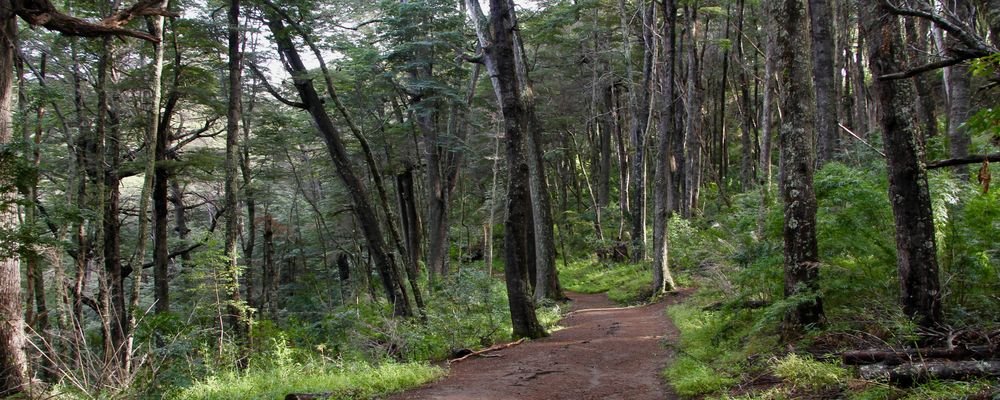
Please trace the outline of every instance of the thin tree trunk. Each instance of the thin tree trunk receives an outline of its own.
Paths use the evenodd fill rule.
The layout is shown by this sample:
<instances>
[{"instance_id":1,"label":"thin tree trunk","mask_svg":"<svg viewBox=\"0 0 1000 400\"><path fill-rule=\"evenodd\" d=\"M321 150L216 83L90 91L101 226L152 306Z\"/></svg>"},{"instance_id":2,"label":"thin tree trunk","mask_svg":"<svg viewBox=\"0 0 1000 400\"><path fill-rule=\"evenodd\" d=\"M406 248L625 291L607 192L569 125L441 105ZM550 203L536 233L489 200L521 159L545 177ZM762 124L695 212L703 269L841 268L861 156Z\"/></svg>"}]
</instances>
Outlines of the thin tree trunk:
<instances>
[{"instance_id":1,"label":"thin tree trunk","mask_svg":"<svg viewBox=\"0 0 1000 400\"><path fill-rule=\"evenodd\" d=\"M685 135L686 160L685 165L685 195L683 201L682 214L686 219L693 216L698 205L702 168L702 114L703 92L696 40L697 18L697 5L688 5L685 9L686 22L689 41L687 45L687 64L688 68L687 77L687 121Z\"/></svg>"},{"instance_id":2,"label":"thin tree trunk","mask_svg":"<svg viewBox=\"0 0 1000 400\"><path fill-rule=\"evenodd\" d=\"M815 123L817 156L816 160L818 168L833 160L838 146L837 105L837 89L834 78L835 54L834 47L833 12L830 0L808 0L809 15L811 30L812 58L812 77L815 84L814 88L816 113Z\"/></svg>"},{"instance_id":3,"label":"thin tree trunk","mask_svg":"<svg viewBox=\"0 0 1000 400\"><path fill-rule=\"evenodd\" d=\"M227 265L224 278L228 296L227 319L236 340L242 342L248 333L248 323L241 304L241 289L240 280L241 268L238 263L239 210L237 198L239 189L237 183L238 164L240 155L239 148L240 125L242 109L242 61L240 21L240 0L230 0L228 12L228 96L226 138L225 183L225 205L226 209L225 242L224 252L227 258ZM243 366L245 362L240 360L239 364Z\"/></svg>"},{"instance_id":4,"label":"thin tree trunk","mask_svg":"<svg viewBox=\"0 0 1000 400\"><path fill-rule=\"evenodd\" d=\"M280 52L287 61L288 72L292 75L294 84L305 109L309 113L325 143L338 175L351 197L353 209L380 277L389 302L393 304L394 314L398 316L411 316L412 312L409 302L399 279L401 275L396 258L385 243L377 217L370 204L365 186L357 176L337 129L330 118L310 78L306 76L307 71L282 21L278 15L268 12L265 16L268 25L275 37Z\"/></svg>"},{"instance_id":5,"label":"thin tree trunk","mask_svg":"<svg viewBox=\"0 0 1000 400\"><path fill-rule=\"evenodd\" d=\"M137 315L139 308L147 242L148 222L147 216L155 171L155 144L157 140L160 114L161 86L164 53L161 41L152 43L154 56L152 68L153 72L150 84L151 97L148 104L149 108L149 119L146 126L144 141L146 152L146 162L139 206L139 224L134 262L130 272L133 276L127 327L129 333L127 337L124 353L126 374L131 373L132 367L132 356L134 340L134 333L138 323ZM164 17L160 16L154 16L147 22L151 34L158 39L162 40L163 35ZM167 2L163 2L161 7L165 7Z\"/></svg>"},{"instance_id":6,"label":"thin tree trunk","mask_svg":"<svg viewBox=\"0 0 1000 400\"><path fill-rule=\"evenodd\" d=\"M937 135L937 120L935 112L935 104L932 90L928 74L917 74L913 79L918 98L916 113L923 126L922 137L932 137ZM914 64L925 64L928 59L926 55L928 48L928 21L924 19L912 18L906 18L904 22L907 42L914 47Z\"/></svg>"},{"instance_id":7,"label":"thin tree trunk","mask_svg":"<svg viewBox=\"0 0 1000 400\"><path fill-rule=\"evenodd\" d=\"M676 17L677 6L675 0L665 0L664 4L663 61L660 73L660 95L662 99L660 107L660 120L657 145L658 155L655 162L654 183L653 261L652 265L653 281L653 296L674 290L675 286L669 267L669 234L668 223L671 211L667 199L669 191L670 159L670 140L673 135L674 124L672 122L675 111L674 92L674 82Z\"/></svg>"},{"instance_id":8,"label":"thin tree trunk","mask_svg":"<svg viewBox=\"0 0 1000 400\"><path fill-rule=\"evenodd\" d=\"M970 115L971 91L971 78L969 66L965 64L958 64L948 68L947 80L948 86L948 123L949 155L952 159L968 156L971 139L965 124ZM970 19L972 15L972 4L966 0L961 0L951 3L951 10L960 21L965 21ZM947 42L948 53L953 53L961 46L956 39L949 35ZM963 166L956 166L955 174L965 180L964 174L967 168Z\"/></svg>"},{"instance_id":9,"label":"thin tree trunk","mask_svg":"<svg viewBox=\"0 0 1000 400\"><path fill-rule=\"evenodd\" d=\"M914 125L913 114L915 93L912 80L897 80L874 80L874 87L879 106L879 120L883 132L889 182L889 194L895 219L896 234L897 264L900 276L901 302L904 313L914 319L921 328L933 328L943 323L933 218L926 171L920 159L921 149L917 141L918 131ZM870 38L869 59L872 76L878 76L901 70L907 65L900 30L899 18L878 2L864 6L862 12L866 13L865 34Z\"/></svg>"}]
</instances>

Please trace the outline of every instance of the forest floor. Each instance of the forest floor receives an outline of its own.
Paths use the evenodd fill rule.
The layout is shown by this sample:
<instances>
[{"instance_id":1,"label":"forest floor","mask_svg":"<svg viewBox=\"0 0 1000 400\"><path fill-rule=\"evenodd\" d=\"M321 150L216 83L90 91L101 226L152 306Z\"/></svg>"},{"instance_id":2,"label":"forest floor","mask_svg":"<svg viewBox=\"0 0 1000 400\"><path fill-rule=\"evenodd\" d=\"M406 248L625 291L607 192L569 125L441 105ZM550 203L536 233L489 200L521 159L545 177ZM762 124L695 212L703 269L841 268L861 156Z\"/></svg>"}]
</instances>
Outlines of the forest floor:
<instances>
[{"instance_id":1,"label":"forest floor","mask_svg":"<svg viewBox=\"0 0 1000 400\"><path fill-rule=\"evenodd\" d=\"M620 307L612 303L605 294L588 294L570 293L572 311L558 324L562 326L549 337L490 353L485 357L473 357L451 365L448 376L436 382L390 397L394 400L414 399L441 400L475 399L490 400L576 399L677 399L665 383L661 372L672 355L678 332L664 312L667 305L679 301L682 296L674 296L653 304L633 307Z\"/></svg>"}]
</instances>

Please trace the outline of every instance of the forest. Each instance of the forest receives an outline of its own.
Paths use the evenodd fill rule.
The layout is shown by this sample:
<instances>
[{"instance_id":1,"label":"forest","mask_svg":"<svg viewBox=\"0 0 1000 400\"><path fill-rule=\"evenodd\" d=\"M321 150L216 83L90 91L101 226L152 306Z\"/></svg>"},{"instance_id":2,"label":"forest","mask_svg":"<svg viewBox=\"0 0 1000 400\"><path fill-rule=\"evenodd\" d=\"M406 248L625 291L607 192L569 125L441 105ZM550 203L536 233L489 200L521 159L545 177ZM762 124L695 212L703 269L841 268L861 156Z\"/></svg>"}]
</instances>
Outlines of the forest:
<instances>
[{"instance_id":1,"label":"forest","mask_svg":"<svg viewBox=\"0 0 1000 400\"><path fill-rule=\"evenodd\" d=\"M990 184L1000 159L1000 0L487 0L63 0L0 0L0 399L430 399L996 399L1000 394L1000 192Z\"/></svg>"}]
</instances>

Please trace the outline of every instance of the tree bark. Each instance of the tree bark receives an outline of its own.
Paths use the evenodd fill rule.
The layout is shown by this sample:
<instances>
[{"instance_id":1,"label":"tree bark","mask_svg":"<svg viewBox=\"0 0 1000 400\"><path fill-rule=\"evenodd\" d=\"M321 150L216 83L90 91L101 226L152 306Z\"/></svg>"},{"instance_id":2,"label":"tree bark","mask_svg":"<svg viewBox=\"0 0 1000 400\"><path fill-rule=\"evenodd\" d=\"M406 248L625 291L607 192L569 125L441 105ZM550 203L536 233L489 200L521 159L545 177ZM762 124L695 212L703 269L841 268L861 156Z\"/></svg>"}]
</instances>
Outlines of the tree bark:
<instances>
[{"instance_id":1,"label":"tree bark","mask_svg":"<svg viewBox=\"0 0 1000 400\"><path fill-rule=\"evenodd\" d=\"M889 182L889 195L894 215L896 232L897 264L900 276L901 302L904 313L914 319L920 327L931 328L942 323L942 314L934 226L926 170L921 161L922 149L917 142L918 132L913 122L915 91L911 80L898 80L874 80L874 87L879 110L879 121L883 132ZM862 10L865 15L864 33L869 39L869 64L874 77L898 70L907 65L900 30L899 17L891 14L889 9L880 3L874 2Z\"/></svg>"},{"instance_id":2,"label":"tree bark","mask_svg":"<svg viewBox=\"0 0 1000 400\"><path fill-rule=\"evenodd\" d=\"M21 282L20 263L17 255L18 243L5 240L0 242L0 397L18 394L25 390L28 383L27 368L27 360L24 350L25 343L23 314L21 307ZM16 22L11 13L10 1L0 1L0 36L7 38L0 46L0 146L9 145L13 139L12 99L13 93L13 77L17 32ZM14 183L13 168L6 166L15 161L4 154L0 154L0 162L3 166L0 171L0 231L5 235L12 234L19 229L19 217L17 203L17 192Z\"/></svg>"},{"instance_id":3,"label":"tree bark","mask_svg":"<svg viewBox=\"0 0 1000 400\"><path fill-rule=\"evenodd\" d=\"M809 69L808 24L805 0L771 0L769 8L777 26L776 39L780 75L779 86L785 90L780 99L783 122L779 133L780 169L780 183L784 208L783 236L784 240L784 294L786 298L796 298L796 307L785 316L785 330L789 333L798 332L808 326L823 323L822 301L819 295L819 266L816 227L817 204L813 187L815 128L815 107Z\"/></svg>"}]
</instances>

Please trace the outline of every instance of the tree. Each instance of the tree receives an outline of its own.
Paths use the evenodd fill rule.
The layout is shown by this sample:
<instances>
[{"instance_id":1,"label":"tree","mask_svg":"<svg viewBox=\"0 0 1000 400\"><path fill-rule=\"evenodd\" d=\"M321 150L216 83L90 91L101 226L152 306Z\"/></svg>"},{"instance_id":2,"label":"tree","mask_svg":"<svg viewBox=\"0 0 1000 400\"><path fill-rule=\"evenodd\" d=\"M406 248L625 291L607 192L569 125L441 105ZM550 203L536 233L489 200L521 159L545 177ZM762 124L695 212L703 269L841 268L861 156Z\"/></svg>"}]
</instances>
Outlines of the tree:
<instances>
[{"instance_id":1,"label":"tree","mask_svg":"<svg viewBox=\"0 0 1000 400\"><path fill-rule=\"evenodd\" d=\"M821 323L823 319L822 302L818 292L819 268L816 222L817 205L813 185L814 164L815 107L809 69L808 22L804 0L770 0L769 10L778 30L776 34L776 50L778 58L779 84L784 90L780 98L780 107L784 119L779 133L780 169L780 189L784 206L783 236L784 240L784 295L788 298L794 298L796 305L785 317L786 330L795 331L807 326Z\"/></svg>"},{"instance_id":2,"label":"tree","mask_svg":"<svg viewBox=\"0 0 1000 400\"><path fill-rule=\"evenodd\" d=\"M834 159L838 145L838 129L836 122L838 117L837 96L834 73L834 40L832 3L828 0L808 0L811 31L812 53L812 71L815 84L816 117L815 122L817 142L817 168Z\"/></svg>"},{"instance_id":3,"label":"tree","mask_svg":"<svg viewBox=\"0 0 1000 400\"><path fill-rule=\"evenodd\" d=\"M155 41L154 37L144 33L123 28L134 16L146 13L146 15L162 14L166 11L153 9L160 1L144 0L129 8L118 12L97 23L90 23L58 12L48 0L33 0L19 1L5 0L0 3L0 36L6 43L0 47L0 146L6 147L12 139L13 130L11 100L17 37L16 18L20 17L31 25L39 25L68 35L94 37L117 35L134 37ZM0 357L0 396L17 394L25 390L27 382L27 363L23 347L24 342L23 319L20 302L21 293L19 260L12 250L14 243L5 237L17 228L19 216L15 202L17 197L13 177L3 174L0 178L0 231L5 235L0 245L0 322L0 345L3 351ZM11 162L12 158L4 155L2 162ZM7 149L0 147L0 151L8 153ZM3 168L7 172L13 169Z\"/></svg>"},{"instance_id":4,"label":"tree","mask_svg":"<svg viewBox=\"0 0 1000 400\"><path fill-rule=\"evenodd\" d=\"M915 93L913 83L907 79L891 79L881 78L874 81L875 96L879 106L879 122L882 129L889 181L889 197L894 214L897 263L900 279L900 301L904 312L923 328L932 328L942 323L942 312L933 218L926 171L921 159L922 149L918 142L918 131L913 114ZM884 2L874 2L863 7L865 34L869 38L868 57L872 74L878 78L900 70L907 64L901 36L899 19Z\"/></svg>"},{"instance_id":5,"label":"tree","mask_svg":"<svg viewBox=\"0 0 1000 400\"><path fill-rule=\"evenodd\" d=\"M25 342L23 313L21 307L21 282L20 263L17 255L16 232L19 226L19 219L15 181L16 177L13 173L14 153L8 148L13 139L12 99L13 93L13 74L16 49L13 44L16 39L17 31L14 17L3 17L0 21L0 37L9 42L0 45L0 168L0 231L0 397L16 394L22 391L27 383L27 359L23 347ZM0 15L6 15L12 11L10 1L5 1L0 4Z\"/></svg>"},{"instance_id":6,"label":"tree","mask_svg":"<svg viewBox=\"0 0 1000 400\"><path fill-rule=\"evenodd\" d=\"M675 285L669 267L669 237L668 223L671 212L668 197L671 189L669 184L671 167L670 143L675 127L673 120L676 108L674 82L675 78L674 68L676 55L675 41L677 8L675 0L665 0L664 5L663 59L660 74L661 93L659 130L657 144L658 154L655 162L654 183L653 260L652 264L653 278L653 291L654 295L673 290Z\"/></svg>"},{"instance_id":7,"label":"tree","mask_svg":"<svg viewBox=\"0 0 1000 400\"><path fill-rule=\"evenodd\" d=\"M546 333L538 321L527 282L527 265L529 258L529 233L532 223L527 213L530 206L529 172L525 154L525 138L526 118L516 77L513 34L516 29L514 11L510 6L509 0L490 0L490 29L492 33L491 46L484 47L488 57L492 57L496 66L506 142L505 146L508 165L507 216L505 222L504 248L505 260L505 276L514 337L542 338Z\"/></svg>"},{"instance_id":8,"label":"tree","mask_svg":"<svg viewBox=\"0 0 1000 400\"><path fill-rule=\"evenodd\" d=\"M228 92L225 159L225 207L226 217L224 250L227 261L225 274L229 291L228 312L228 320L237 340L241 340L248 332L248 323L241 304L240 267L238 263L238 249L237 245L240 213L237 198L239 189L236 182L238 170L240 124L242 109L242 61L240 19L240 0L230 0L227 16L228 26L227 32L228 42Z\"/></svg>"},{"instance_id":9,"label":"tree","mask_svg":"<svg viewBox=\"0 0 1000 400\"><path fill-rule=\"evenodd\" d=\"M284 59L284 68L293 76L293 83L302 103L285 100L286 104L307 111L313 120L316 128L324 141L339 178L349 193L353 206L353 211L357 219L381 280L388 301L393 305L394 315L407 317L413 314L408 298L402 284L402 274L401 267L393 252L389 251L374 209L370 204L367 189L356 173L342 141L338 130L324 107L324 103L316 90L305 66L280 15L272 10L265 10L265 19L281 54Z\"/></svg>"}]
</instances>

